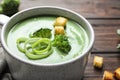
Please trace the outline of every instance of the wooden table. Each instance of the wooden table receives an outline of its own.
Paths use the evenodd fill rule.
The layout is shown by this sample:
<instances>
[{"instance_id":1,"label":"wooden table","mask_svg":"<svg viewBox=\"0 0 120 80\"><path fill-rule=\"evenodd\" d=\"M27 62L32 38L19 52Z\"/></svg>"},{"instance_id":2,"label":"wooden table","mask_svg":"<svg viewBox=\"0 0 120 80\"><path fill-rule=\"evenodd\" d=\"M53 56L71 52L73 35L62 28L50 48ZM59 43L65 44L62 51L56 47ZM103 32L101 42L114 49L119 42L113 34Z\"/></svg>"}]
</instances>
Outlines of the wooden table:
<instances>
[{"instance_id":1,"label":"wooden table","mask_svg":"<svg viewBox=\"0 0 120 80\"><path fill-rule=\"evenodd\" d=\"M103 72L106 70L113 72L116 68L120 67L120 50L116 48L117 44L120 43L120 37L116 34L116 30L120 28L120 0L21 0L20 11L24 9L36 6L57 6L67 8L76 12L84 16L92 25L94 29L95 33L95 43L92 50L91 56L87 65L84 76L83 80L102 80ZM93 58L95 55L102 56L104 59L104 65L102 69L100 70L96 70L93 66Z\"/></svg>"}]
</instances>

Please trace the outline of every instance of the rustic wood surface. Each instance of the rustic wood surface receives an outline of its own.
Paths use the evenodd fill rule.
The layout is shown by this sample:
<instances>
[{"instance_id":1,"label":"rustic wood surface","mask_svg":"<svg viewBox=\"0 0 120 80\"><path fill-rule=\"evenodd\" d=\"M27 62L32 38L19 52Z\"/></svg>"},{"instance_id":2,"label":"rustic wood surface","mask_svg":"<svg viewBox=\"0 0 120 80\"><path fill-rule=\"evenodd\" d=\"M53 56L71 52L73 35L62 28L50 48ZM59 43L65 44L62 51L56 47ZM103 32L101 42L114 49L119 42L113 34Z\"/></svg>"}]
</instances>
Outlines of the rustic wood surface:
<instances>
[{"instance_id":1,"label":"rustic wood surface","mask_svg":"<svg viewBox=\"0 0 120 80\"><path fill-rule=\"evenodd\" d=\"M83 79L84 80L102 80L103 74L104 71L107 70L113 72L116 68L120 67L120 50L116 48L117 44L120 43L120 36L117 35L116 32L117 29L120 29L120 0L46 0L21 0L21 4L19 9L20 11L27 8L38 6L57 6L67 8L72 10L84 16L92 25L94 29L95 33L95 43L92 50L91 56L87 65ZM93 66L93 59L95 55L98 55L103 57L104 59L104 65L102 69L100 70L95 69Z\"/></svg>"}]
</instances>

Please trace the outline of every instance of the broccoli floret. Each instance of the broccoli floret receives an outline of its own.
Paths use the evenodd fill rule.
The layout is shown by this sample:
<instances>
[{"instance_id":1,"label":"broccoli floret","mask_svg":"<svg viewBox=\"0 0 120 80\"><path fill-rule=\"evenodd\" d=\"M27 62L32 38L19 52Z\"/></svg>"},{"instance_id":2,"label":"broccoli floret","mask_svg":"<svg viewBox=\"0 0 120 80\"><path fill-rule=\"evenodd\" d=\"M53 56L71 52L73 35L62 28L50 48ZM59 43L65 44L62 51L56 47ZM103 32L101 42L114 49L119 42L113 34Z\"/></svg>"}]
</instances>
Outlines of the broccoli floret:
<instances>
[{"instance_id":1,"label":"broccoli floret","mask_svg":"<svg viewBox=\"0 0 120 80\"><path fill-rule=\"evenodd\" d=\"M7 15L10 16L16 13L17 11L18 13L18 8L20 4L20 0L3 0L0 5L1 5L2 13Z\"/></svg>"},{"instance_id":2,"label":"broccoli floret","mask_svg":"<svg viewBox=\"0 0 120 80\"><path fill-rule=\"evenodd\" d=\"M0 15L3 11L3 10L1 6L0 7Z\"/></svg>"},{"instance_id":3,"label":"broccoli floret","mask_svg":"<svg viewBox=\"0 0 120 80\"><path fill-rule=\"evenodd\" d=\"M32 34L30 34L30 37L34 38L32 37L37 38L37 37L44 38L51 38L51 34L52 36L51 31L51 30L47 28L42 28L36 31Z\"/></svg>"},{"instance_id":4,"label":"broccoli floret","mask_svg":"<svg viewBox=\"0 0 120 80\"><path fill-rule=\"evenodd\" d=\"M59 34L61 35L56 35L54 40L53 43L54 48L55 47L62 52L66 53L67 54L71 49L71 45L69 44L68 37L65 35Z\"/></svg>"}]
</instances>

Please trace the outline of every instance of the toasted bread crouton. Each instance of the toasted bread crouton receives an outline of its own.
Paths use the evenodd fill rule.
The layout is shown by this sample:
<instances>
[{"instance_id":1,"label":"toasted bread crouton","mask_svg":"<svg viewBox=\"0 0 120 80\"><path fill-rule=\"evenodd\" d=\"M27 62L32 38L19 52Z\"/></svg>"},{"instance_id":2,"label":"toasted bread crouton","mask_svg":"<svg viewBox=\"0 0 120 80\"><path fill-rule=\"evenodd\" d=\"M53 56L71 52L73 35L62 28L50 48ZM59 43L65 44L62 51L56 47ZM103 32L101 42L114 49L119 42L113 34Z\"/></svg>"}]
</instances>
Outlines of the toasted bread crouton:
<instances>
[{"instance_id":1,"label":"toasted bread crouton","mask_svg":"<svg viewBox=\"0 0 120 80\"><path fill-rule=\"evenodd\" d=\"M120 80L120 68L117 68L114 73L114 76L119 80Z\"/></svg>"},{"instance_id":2,"label":"toasted bread crouton","mask_svg":"<svg viewBox=\"0 0 120 80\"><path fill-rule=\"evenodd\" d=\"M67 19L63 17L59 17L57 18L56 19L54 25L55 26L61 26L65 27L67 22Z\"/></svg>"},{"instance_id":3,"label":"toasted bread crouton","mask_svg":"<svg viewBox=\"0 0 120 80\"><path fill-rule=\"evenodd\" d=\"M98 56L94 56L94 62L93 63L94 67L98 68L102 68L103 64L103 57Z\"/></svg>"},{"instance_id":4,"label":"toasted bread crouton","mask_svg":"<svg viewBox=\"0 0 120 80\"><path fill-rule=\"evenodd\" d=\"M108 71L104 71L103 80L113 80L113 73L112 73Z\"/></svg>"},{"instance_id":5,"label":"toasted bread crouton","mask_svg":"<svg viewBox=\"0 0 120 80\"><path fill-rule=\"evenodd\" d=\"M58 34L65 34L64 27L60 26L55 26L55 35Z\"/></svg>"}]
</instances>

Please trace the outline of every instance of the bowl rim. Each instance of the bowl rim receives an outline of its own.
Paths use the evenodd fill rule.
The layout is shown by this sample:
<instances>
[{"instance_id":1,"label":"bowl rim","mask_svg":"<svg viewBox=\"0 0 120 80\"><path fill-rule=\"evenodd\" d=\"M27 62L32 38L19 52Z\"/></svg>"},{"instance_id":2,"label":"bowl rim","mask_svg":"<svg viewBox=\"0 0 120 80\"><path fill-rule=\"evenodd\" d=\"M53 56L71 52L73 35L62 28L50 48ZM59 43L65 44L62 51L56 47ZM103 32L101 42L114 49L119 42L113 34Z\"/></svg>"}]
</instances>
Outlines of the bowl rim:
<instances>
[{"instance_id":1,"label":"bowl rim","mask_svg":"<svg viewBox=\"0 0 120 80\"><path fill-rule=\"evenodd\" d=\"M78 60L88 54L89 54L90 49L91 50L94 43L95 38L94 31L90 23L81 15L73 11L66 8L54 6L36 6L38 7L33 7L25 9L15 14L11 17L10 16L10 20L4 25L3 26L1 33L1 42L2 46L7 53L8 54L13 58L17 60L26 64L28 64L38 66L47 66L45 67L50 66L58 66L67 64L72 63ZM9 48L8 48L6 43L5 40L5 31L7 27L7 25L11 19L20 14L26 11L33 9L37 9L37 8L41 9L39 8L45 8L58 9L67 11L78 16L85 22L87 26L89 26L90 31L91 35L91 40L90 40L88 48L84 51L83 52L82 54L76 57L66 61L52 64L47 64L41 63L43 64L38 63L40 64L34 62L22 59L16 56L11 54L12 53Z\"/></svg>"}]
</instances>

